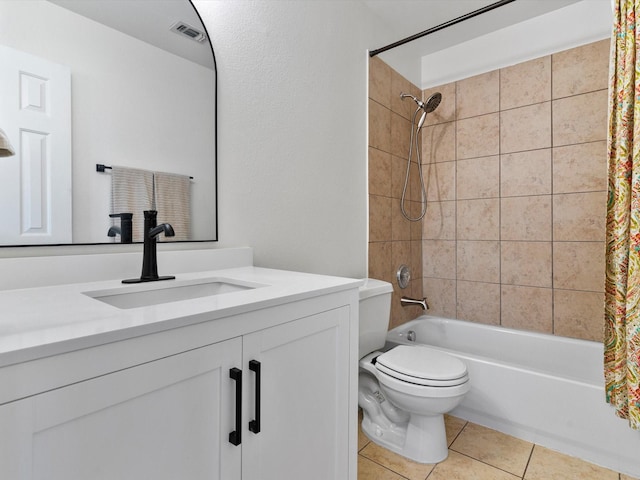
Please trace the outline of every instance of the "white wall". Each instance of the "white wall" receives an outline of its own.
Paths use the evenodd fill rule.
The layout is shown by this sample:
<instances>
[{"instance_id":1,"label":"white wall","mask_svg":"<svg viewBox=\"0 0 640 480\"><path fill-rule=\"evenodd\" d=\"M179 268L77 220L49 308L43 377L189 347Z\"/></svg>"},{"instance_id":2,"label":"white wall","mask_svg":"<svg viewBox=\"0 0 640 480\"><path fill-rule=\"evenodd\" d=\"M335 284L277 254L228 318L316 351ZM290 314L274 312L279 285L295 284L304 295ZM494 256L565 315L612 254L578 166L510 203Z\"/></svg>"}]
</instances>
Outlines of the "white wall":
<instances>
[{"instance_id":1,"label":"white wall","mask_svg":"<svg viewBox=\"0 0 640 480\"><path fill-rule=\"evenodd\" d=\"M367 50L389 40L377 38L374 20L360 2L308 1L222 1L200 0L194 1L210 34L217 58L219 91L219 216L220 246L249 245L253 247L256 265L356 277L366 275L367 237Z\"/></svg>"},{"instance_id":2,"label":"white wall","mask_svg":"<svg viewBox=\"0 0 640 480\"><path fill-rule=\"evenodd\" d=\"M106 234L109 224L111 175L96 173L95 163L113 164L194 176L193 191L193 218L211 218L207 224L200 223L192 230L196 239L213 239L215 192L213 188L214 167L211 158L214 150L213 97L214 76L211 70L183 59L73 13L65 9L41 0L1 0L0 5L0 43L70 67L72 78L73 204L73 242L108 242Z\"/></svg>"}]
</instances>

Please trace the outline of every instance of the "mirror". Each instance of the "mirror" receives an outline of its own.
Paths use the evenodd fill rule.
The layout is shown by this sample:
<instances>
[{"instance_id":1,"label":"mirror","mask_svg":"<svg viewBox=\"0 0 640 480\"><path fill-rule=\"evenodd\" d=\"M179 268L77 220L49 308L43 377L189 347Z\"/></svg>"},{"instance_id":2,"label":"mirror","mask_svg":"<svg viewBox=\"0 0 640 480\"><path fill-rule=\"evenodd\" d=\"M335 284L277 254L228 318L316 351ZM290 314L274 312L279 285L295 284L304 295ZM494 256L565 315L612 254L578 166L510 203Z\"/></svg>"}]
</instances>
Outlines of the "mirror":
<instances>
[{"instance_id":1,"label":"mirror","mask_svg":"<svg viewBox=\"0 0 640 480\"><path fill-rule=\"evenodd\" d=\"M0 75L0 125L15 148L16 155L0 158L0 246L120 243L120 234L109 238L108 231L120 220L108 218L112 211L112 166L191 177L186 207L192 219L187 241L212 241L217 239L216 122L216 72L213 51L198 13L189 0L1 0L0 5L0 57L3 67ZM97 172L97 165L106 165L106 171ZM204 41L198 41L198 33L205 33ZM143 216L141 212L134 212L134 220Z\"/></svg>"}]
</instances>

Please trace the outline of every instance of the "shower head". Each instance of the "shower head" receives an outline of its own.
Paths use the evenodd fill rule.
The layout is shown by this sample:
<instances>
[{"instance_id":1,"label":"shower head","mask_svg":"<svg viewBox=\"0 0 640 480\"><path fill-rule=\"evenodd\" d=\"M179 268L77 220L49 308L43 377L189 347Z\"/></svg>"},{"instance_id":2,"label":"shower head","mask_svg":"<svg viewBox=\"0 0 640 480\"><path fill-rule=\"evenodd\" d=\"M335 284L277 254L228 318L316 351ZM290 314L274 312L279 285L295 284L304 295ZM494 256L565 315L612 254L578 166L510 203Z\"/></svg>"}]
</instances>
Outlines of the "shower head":
<instances>
[{"instance_id":1,"label":"shower head","mask_svg":"<svg viewBox=\"0 0 640 480\"><path fill-rule=\"evenodd\" d=\"M429 97L421 106L425 111L427 113L432 113L439 105L442 99L442 96L440 92L436 92Z\"/></svg>"},{"instance_id":2,"label":"shower head","mask_svg":"<svg viewBox=\"0 0 640 480\"><path fill-rule=\"evenodd\" d=\"M406 98L412 98L419 108L423 109L425 113L432 113L439 105L442 99L441 93L437 92L429 97L425 102L423 102L411 94L401 93L400 97L403 101Z\"/></svg>"}]
</instances>

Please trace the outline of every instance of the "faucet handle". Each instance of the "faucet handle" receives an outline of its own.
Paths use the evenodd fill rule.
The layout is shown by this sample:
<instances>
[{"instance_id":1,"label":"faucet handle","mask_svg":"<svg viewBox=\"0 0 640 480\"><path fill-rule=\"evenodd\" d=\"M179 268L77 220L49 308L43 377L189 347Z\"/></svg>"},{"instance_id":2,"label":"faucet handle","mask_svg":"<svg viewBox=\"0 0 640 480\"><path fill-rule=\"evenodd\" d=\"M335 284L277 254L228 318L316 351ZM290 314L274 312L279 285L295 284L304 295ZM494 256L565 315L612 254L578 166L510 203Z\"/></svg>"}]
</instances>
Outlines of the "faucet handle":
<instances>
[{"instance_id":1,"label":"faucet handle","mask_svg":"<svg viewBox=\"0 0 640 480\"><path fill-rule=\"evenodd\" d=\"M163 232L166 237L171 237L175 236L175 232L172 226L168 223L163 223L158 225L150 230L148 234L150 238L155 237Z\"/></svg>"}]
</instances>

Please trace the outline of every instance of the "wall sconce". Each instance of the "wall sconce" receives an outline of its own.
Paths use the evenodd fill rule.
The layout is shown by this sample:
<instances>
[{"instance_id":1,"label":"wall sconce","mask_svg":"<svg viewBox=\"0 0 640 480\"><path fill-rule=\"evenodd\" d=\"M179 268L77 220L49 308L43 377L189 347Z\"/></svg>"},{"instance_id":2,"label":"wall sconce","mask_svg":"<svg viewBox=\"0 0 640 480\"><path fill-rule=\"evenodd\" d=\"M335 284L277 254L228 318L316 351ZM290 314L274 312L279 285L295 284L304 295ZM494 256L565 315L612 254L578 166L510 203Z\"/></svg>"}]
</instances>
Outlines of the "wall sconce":
<instances>
[{"instance_id":1,"label":"wall sconce","mask_svg":"<svg viewBox=\"0 0 640 480\"><path fill-rule=\"evenodd\" d=\"M5 132L0 128L0 157L7 157L15 155L15 151L12 146Z\"/></svg>"}]
</instances>

